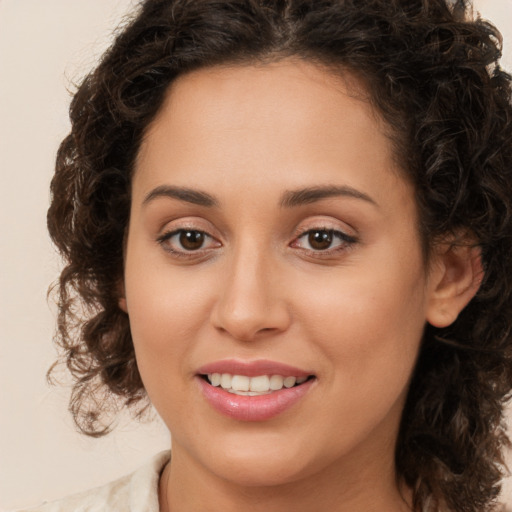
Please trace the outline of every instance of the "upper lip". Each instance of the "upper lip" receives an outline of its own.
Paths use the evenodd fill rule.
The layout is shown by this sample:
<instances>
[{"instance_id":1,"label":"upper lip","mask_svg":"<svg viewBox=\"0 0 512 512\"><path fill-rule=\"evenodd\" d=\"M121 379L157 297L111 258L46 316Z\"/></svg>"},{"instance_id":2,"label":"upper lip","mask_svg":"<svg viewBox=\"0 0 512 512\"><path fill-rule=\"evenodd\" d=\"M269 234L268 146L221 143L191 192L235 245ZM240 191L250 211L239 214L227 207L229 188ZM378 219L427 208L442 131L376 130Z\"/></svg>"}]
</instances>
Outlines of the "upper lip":
<instances>
[{"instance_id":1,"label":"upper lip","mask_svg":"<svg viewBox=\"0 0 512 512\"><path fill-rule=\"evenodd\" d=\"M289 376L302 377L306 377L312 375L312 373L290 365L275 361L267 360L246 361L234 359L226 359L206 364L200 367L197 371L198 374L205 375L215 373L228 373L234 375L242 375L251 377L265 375L280 375L285 377Z\"/></svg>"}]
</instances>

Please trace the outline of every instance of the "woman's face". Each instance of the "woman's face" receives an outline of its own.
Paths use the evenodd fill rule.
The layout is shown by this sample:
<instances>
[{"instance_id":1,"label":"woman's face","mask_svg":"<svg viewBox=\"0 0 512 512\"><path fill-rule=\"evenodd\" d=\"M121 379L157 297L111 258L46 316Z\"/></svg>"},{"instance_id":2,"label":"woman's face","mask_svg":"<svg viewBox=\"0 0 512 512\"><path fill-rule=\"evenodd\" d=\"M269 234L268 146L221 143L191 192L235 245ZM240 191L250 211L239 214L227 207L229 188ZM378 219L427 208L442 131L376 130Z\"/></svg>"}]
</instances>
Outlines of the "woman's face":
<instances>
[{"instance_id":1,"label":"woman's face","mask_svg":"<svg viewBox=\"0 0 512 512\"><path fill-rule=\"evenodd\" d=\"M422 256L413 191L396 166L384 125L360 95L347 93L347 83L312 64L289 60L267 65L202 69L177 79L158 115L147 132L136 163L126 257L124 309L128 312L139 369L149 397L172 432L173 461L187 461L211 475L251 486L290 482L332 470L379 472L392 466L394 445L407 388L428 314L432 287ZM358 90L354 79L350 91Z\"/></svg>"}]
</instances>

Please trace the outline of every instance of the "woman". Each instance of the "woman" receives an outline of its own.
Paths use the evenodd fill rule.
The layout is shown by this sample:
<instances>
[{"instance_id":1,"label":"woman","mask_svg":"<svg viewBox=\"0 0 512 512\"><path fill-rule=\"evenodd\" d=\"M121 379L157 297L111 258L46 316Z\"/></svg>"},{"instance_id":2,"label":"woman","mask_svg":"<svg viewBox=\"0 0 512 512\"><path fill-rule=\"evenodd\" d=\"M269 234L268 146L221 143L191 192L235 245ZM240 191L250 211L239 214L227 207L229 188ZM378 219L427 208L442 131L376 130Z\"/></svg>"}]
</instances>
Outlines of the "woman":
<instances>
[{"instance_id":1,"label":"woman","mask_svg":"<svg viewBox=\"0 0 512 512\"><path fill-rule=\"evenodd\" d=\"M212 1L147 0L76 93L71 108L72 130L59 149L48 218L50 234L67 261L60 279L59 345L76 382L70 408L78 425L86 435L106 435L111 424L106 419L120 402L140 414L151 400L172 434L172 459L162 453L151 466L115 483L44 507L40 510L110 510L195 511L199 510L494 511L503 473L502 449L507 445L502 409L511 388L512 120L509 76L498 67L500 36L491 25L471 19L462 1L448 6L443 0Z\"/></svg>"}]
</instances>

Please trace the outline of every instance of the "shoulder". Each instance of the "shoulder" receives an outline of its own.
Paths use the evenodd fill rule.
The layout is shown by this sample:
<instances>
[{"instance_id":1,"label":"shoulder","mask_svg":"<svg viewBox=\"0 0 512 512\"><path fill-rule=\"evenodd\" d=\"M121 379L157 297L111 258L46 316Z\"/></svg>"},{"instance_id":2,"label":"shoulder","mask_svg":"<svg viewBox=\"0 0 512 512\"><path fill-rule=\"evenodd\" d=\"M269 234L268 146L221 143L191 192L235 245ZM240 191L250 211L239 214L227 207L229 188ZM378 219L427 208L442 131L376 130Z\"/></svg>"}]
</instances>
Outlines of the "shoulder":
<instances>
[{"instance_id":1,"label":"shoulder","mask_svg":"<svg viewBox=\"0 0 512 512\"><path fill-rule=\"evenodd\" d=\"M126 512L141 510L149 512L158 512L159 508L158 499L158 485L160 473L170 458L170 452L166 451L155 456L150 462L133 473L102 486L72 495L57 501L45 503L37 507L17 512L104 512L122 510Z\"/></svg>"}]
</instances>

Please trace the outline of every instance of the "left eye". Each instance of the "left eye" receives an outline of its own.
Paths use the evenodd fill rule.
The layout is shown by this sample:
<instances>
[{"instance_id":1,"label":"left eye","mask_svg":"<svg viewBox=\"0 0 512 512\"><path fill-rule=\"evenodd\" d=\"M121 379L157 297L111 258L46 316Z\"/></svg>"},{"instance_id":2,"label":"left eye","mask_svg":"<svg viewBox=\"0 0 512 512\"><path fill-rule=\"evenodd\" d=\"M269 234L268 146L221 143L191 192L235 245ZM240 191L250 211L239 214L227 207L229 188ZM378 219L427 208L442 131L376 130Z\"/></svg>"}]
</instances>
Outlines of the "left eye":
<instances>
[{"instance_id":1,"label":"left eye","mask_svg":"<svg viewBox=\"0 0 512 512\"><path fill-rule=\"evenodd\" d=\"M162 245L173 252L192 252L211 247L216 247L220 245L209 235L203 231L188 229L181 229L163 235L159 240Z\"/></svg>"},{"instance_id":2,"label":"left eye","mask_svg":"<svg viewBox=\"0 0 512 512\"><path fill-rule=\"evenodd\" d=\"M340 231L329 229L314 229L306 232L299 236L292 245L292 246L314 251L327 251L342 246L351 244L355 242L355 238Z\"/></svg>"}]
</instances>

